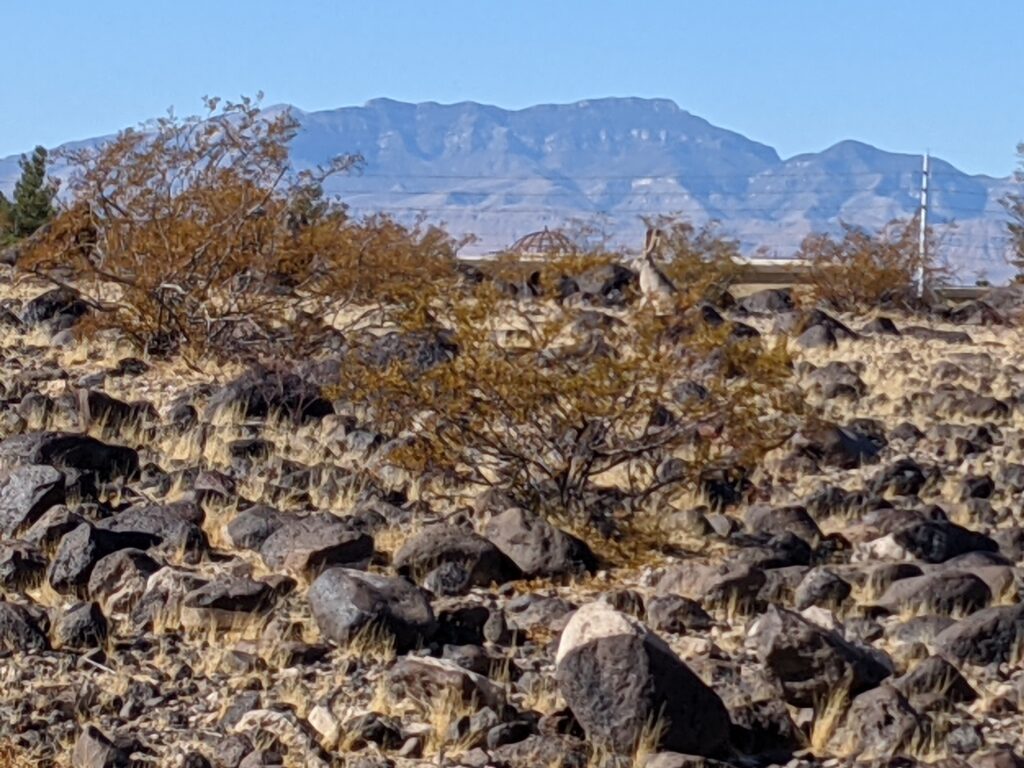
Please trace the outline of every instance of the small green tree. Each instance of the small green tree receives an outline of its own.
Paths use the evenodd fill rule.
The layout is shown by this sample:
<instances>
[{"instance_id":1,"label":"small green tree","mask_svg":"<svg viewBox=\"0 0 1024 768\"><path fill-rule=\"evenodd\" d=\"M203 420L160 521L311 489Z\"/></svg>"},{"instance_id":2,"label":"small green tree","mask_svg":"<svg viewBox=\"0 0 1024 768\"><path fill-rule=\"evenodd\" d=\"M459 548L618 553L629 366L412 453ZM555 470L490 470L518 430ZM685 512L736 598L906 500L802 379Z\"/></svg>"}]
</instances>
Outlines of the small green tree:
<instances>
[{"instance_id":1,"label":"small green tree","mask_svg":"<svg viewBox=\"0 0 1024 768\"><path fill-rule=\"evenodd\" d=\"M21 176L15 185L13 205L10 213L12 233L17 238L27 237L51 220L55 213L54 205L57 189L55 184L46 177L46 169L48 156L45 148L37 146L30 156L23 156L20 160Z\"/></svg>"},{"instance_id":2,"label":"small green tree","mask_svg":"<svg viewBox=\"0 0 1024 768\"><path fill-rule=\"evenodd\" d=\"M6 245L10 241L14 239L13 230L13 207L10 202L4 194L0 191L0 246Z\"/></svg>"},{"instance_id":3,"label":"small green tree","mask_svg":"<svg viewBox=\"0 0 1024 768\"><path fill-rule=\"evenodd\" d=\"M1013 252L1010 261L1017 271L1014 282L1024 282L1024 194L1018 193L1010 193L1003 198L1002 203L1010 217L1007 225L1011 239L1011 244ZM1015 182L1019 185L1024 185L1024 142L1017 145L1017 153L1020 163L1014 175Z\"/></svg>"}]
</instances>

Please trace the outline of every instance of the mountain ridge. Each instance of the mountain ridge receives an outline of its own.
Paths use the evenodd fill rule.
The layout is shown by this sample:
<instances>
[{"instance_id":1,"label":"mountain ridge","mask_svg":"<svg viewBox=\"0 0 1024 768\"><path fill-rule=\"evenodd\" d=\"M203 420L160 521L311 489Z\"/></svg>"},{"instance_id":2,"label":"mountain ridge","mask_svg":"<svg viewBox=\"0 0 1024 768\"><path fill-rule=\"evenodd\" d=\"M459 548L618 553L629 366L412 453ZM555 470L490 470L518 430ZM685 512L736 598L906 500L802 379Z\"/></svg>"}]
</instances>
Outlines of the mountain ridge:
<instances>
[{"instance_id":1,"label":"mountain ridge","mask_svg":"<svg viewBox=\"0 0 1024 768\"><path fill-rule=\"evenodd\" d=\"M860 140L844 139L820 151L781 157L774 148L688 112L671 100L634 97L603 97L564 104L540 104L513 110L470 101L448 104L376 98L361 105L309 112L283 103L266 110L291 110L301 126L290 150L296 167L311 167L339 153L358 152L367 159L363 174L330 179L326 190L341 197L357 214L385 210L407 220L421 214L444 223L456 234L474 233L480 238L469 254L501 249L522 235L541 228L596 223L614 244L637 247L643 229L641 217L672 212L701 223L716 220L723 234L737 239L747 254L760 248L777 257L791 256L805 234L839 231L841 221L874 229L893 219L917 213L922 156L885 151ZM963 281L1004 279L1013 273L1006 259L1008 244L1000 198L1011 188L1009 179L964 173L940 158L931 158L931 219L944 243L943 252ZM0 160L0 190L9 191L17 175L17 156ZM102 142L102 137L73 144ZM55 167L58 178L67 170Z\"/></svg>"}]
</instances>

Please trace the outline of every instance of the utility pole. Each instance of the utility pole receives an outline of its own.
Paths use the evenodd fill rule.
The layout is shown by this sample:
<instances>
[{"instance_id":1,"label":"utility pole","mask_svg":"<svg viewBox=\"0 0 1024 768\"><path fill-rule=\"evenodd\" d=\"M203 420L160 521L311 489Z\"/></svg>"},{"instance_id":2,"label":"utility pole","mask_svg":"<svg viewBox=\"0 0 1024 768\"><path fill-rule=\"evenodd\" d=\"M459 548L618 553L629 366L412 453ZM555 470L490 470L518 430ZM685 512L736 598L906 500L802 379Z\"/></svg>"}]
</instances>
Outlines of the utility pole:
<instances>
[{"instance_id":1,"label":"utility pole","mask_svg":"<svg viewBox=\"0 0 1024 768\"><path fill-rule=\"evenodd\" d=\"M919 262L915 278L915 282L917 298L920 299L924 296L925 266L927 262L927 225L928 203L929 159L929 155L927 151L923 156L922 175L921 180L919 217L920 221L919 242Z\"/></svg>"}]
</instances>

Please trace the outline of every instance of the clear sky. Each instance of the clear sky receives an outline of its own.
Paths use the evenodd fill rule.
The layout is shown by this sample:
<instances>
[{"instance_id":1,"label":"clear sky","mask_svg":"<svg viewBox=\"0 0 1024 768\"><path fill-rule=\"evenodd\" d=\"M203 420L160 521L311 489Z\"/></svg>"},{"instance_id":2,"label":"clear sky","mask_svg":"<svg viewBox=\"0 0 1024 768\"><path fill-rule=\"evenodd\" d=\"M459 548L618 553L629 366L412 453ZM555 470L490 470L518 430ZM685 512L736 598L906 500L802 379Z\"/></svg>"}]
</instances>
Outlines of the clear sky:
<instances>
[{"instance_id":1,"label":"clear sky","mask_svg":"<svg viewBox=\"0 0 1024 768\"><path fill-rule=\"evenodd\" d=\"M480 101L510 108L614 95L668 97L695 114L775 147L784 156L822 149L844 138L859 139L893 151L920 152L927 149L969 172L1008 175L1015 167L1015 144L1024 138L1024 0L437 0L290 0L88 0L0 0L0 156L109 132L163 114L172 104L180 115L198 111L203 94L231 97L265 91L267 104L286 102L307 110L353 105L381 96L410 101Z\"/></svg>"}]
</instances>

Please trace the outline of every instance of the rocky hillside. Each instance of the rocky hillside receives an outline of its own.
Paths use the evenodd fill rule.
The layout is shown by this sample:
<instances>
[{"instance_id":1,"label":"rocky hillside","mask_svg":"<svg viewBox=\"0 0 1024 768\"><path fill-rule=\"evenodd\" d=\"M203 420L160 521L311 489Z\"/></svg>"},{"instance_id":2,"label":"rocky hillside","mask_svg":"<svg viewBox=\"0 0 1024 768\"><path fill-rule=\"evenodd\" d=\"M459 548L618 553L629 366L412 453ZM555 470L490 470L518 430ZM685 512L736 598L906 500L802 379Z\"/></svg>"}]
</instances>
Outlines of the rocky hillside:
<instances>
[{"instance_id":1,"label":"rocky hillside","mask_svg":"<svg viewBox=\"0 0 1024 768\"><path fill-rule=\"evenodd\" d=\"M326 350L316 366L289 373L138 359L126 342L72 333L88 310L73 293L5 277L0 353L4 363L0 420L0 753L5 765L249 767L261 766L498 766L840 766L898 757L900 765L1012 766L1024 761L1021 568L1024 557L1024 436L1021 333L999 308L975 303L922 315L837 316L799 308L785 290L724 297L699 316L742 336L786 341L795 356L793 377L808 402L801 428L747 477L713 470L696 491L645 494L655 525L641 541L614 540L642 507L593 509L589 523L568 529L494 491L475 490L469 505L420 496L415 479L393 471L386 460L395 440L365 419L358 403L332 399L323 384L345 359ZM598 337L646 312L612 288L576 298ZM594 499L623 499L610 481Z\"/></svg>"},{"instance_id":2,"label":"rocky hillside","mask_svg":"<svg viewBox=\"0 0 1024 768\"><path fill-rule=\"evenodd\" d=\"M294 162L301 167L314 166L339 153L360 152L367 160L361 176L334 180L329 187L359 212L391 211L407 220L423 212L430 220L446 222L455 234L473 233L480 238L467 254L503 248L524 234L549 226L595 225L616 243L638 248L643 234L641 216L676 212L696 222L721 221L723 232L740 240L747 254L763 247L769 255L789 256L809 232L837 232L840 221L875 228L892 219L917 213L921 157L884 151L863 143L846 141L821 151L783 159L772 148L711 124L664 99L611 98L511 111L480 104L410 104L384 99L331 111L307 112L287 107L303 126L291 149ZM1009 188L1009 180L967 175L940 159L932 159L932 219L943 239L942 256L955 266L960 279L971 284L981 274L996 282L1012 274L1005 258L1008 243L1000 199ZM8 192L17 177L17 157L0 160L0 190Z\"/></svg>"}]
</instances>

